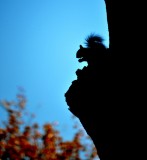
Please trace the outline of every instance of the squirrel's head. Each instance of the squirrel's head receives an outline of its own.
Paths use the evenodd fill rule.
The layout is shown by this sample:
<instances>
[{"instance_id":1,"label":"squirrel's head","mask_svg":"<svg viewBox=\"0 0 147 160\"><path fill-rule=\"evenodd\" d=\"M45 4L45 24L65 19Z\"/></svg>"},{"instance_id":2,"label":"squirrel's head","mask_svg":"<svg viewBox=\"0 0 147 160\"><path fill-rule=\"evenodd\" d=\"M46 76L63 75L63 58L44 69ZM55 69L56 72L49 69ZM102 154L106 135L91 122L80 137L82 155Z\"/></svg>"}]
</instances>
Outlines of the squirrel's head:
<instances>
[{"instance_id":1,"label":"squirrel's head","mask_svg":"<svg viewBox=\"0 0 147 160\"><path fill-rule=\"evenodd\" d=\"M78 61L80 62L87 61L87 56L86 56L88 53L89 48L88 51L86 47L85 49L82 45L80 45L80 49L78 50L76 54L76 58L80 59Z\"/></svg>"}]
</instances>

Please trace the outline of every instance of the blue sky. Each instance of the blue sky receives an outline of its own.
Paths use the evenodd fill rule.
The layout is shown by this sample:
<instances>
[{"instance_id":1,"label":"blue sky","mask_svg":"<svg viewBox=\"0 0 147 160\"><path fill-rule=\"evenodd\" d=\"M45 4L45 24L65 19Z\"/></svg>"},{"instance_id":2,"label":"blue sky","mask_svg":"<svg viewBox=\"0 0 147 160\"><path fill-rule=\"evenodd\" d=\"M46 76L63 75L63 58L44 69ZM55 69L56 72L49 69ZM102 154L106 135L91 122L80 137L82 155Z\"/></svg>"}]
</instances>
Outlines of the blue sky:
<instances>
[{"instance_id":1,"label":"blue sky","mask_svg":"<svg viewBox=\"0 0 147 160\"><path fill-rule=\"evenodd\" d=\"M105 39L104 43L108 46L108 32L104 0L36 0L0 0L0 99L6 99L10 100L15 98L18 90L18 86L22 86L25 90L26 95L28 100L27 107L29 111L35 113L36 117L33 121L43 124L48 122L59 121L59 125L62 133L67 139L70 138L73 132L72 125L71 114L68 110L68 107L65 101L64 94L68 89L72 82L76 77L75 72L78 68L82 68L84 64L79 64L75 56L80 44L84 45L84 38L92 32L99 34ZM0 119L4 118L5 114L2 114ZM1 114L3 112L0 108Z\"/></svg>"}]
</instances>

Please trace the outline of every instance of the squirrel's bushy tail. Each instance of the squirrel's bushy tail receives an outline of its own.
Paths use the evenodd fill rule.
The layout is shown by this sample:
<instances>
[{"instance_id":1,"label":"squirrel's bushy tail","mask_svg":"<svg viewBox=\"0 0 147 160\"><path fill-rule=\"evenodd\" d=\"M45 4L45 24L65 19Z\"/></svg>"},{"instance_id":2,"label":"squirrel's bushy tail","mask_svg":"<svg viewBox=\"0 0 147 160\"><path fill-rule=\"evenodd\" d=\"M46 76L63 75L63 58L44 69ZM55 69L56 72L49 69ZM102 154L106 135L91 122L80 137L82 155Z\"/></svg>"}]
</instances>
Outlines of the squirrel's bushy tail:
<instances>
[{"instance_id":1,"label":"squirrel's bushy tail","mask_svg":"<svg viewBox=\"0 0 147 160\"><path fill-rule=\"evenodd\" d=\"M87 48L91 48L96 47L101 45L104 46L103 41L104 39L100 36L96 34L92 33L88 36L87 37L85 40L86 42L85 43Z\"/></svg>"}]
</instances>

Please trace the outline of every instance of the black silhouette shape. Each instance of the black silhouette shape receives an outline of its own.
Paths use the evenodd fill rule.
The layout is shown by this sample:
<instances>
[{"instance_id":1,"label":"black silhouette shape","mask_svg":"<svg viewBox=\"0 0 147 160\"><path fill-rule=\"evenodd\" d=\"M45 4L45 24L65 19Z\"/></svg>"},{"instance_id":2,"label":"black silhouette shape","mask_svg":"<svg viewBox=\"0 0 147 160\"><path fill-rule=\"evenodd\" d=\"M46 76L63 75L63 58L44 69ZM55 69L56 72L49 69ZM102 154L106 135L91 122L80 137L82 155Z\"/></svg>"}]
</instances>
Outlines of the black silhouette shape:
<instances>
[{"instance_id":1,"label":"black silhouette shape","mask_svg":"<svg viewBox=\"0 0 147 160\"><path fill-rule=\"evenodd\" d=\"M77 78L77 80L73 81L72 84L69 89L66 93L65 95L67 104L68 104L72 113L79 118L87 132L92 138L98 150L104 150L103 153L101 151L100 154L108 156L109 152L110 144L108 143L106 134L108 129L108 128L113 127L111 125L108 127L108 123L104 124L104 121L101 125L101 119L108 118L108 117L105 112L106 108L108 111L109 104L111 99L109 98L111 90L111 85L110 75L112 74L111 65L111 55L110 55L108 50L104 45L102 42L102 38L96 35L92 34L91 33L86 40L87 46L87 48L83 48L80 44L80 49L76 52L76 57L79 58L79 62L87 61L88 62L88 66L83 68L82 70L78 69L76 72ZM103 129L102 135L100 135L100 131L99 128ZM100 141L97 139L97 135L101 136ZM98 126L94 124L98 122ZM103 117L104 115L105 113L105 117Z\"/></svg>"},{"instance_id":2,"label":"black silhouette shape","mask_svg":"<svg viewBox=\"0 0 147 160\"><path fill-rule=\"evenodd\" d=\"M86 38L86 42L85 42L87 47L85 48L81 45L80 44L80 49L78 50L76 54L76 58L79 58L79 62L87 61L89 66L93 66L98 64L99 63L103 63L105 60L107 55L107 51L106 51L107 49L103 43L102 44L103 40L102 37L98 36L100 35L91 34Z\"/></svg>"},{"instance_id":3,"label":"black silhouette shape","mask_svg":"<svg viewBox=\"0 0 147 160\"><path fill-rule=\"evenodd\" d=\"M146 10L142 7L146 5L141 2L136 1L130 2L126 0L120 1L105 0L107 15L109 35L109 48L104 51L104 56L98 58L98 51L94 52L97 49L93 49L91 47L83 48L81 45L76 57L81 59L79 61L88 61L88 66L76 71L77 76L77 80L73 81L67 92L65 94L66 101L71 112L79 118L85 129L92 139L97 149L100 159L103 160L138 159L144 159L146 156L145 148L143 144L146 144L146 112L145 110L146 98L145 94L146 90L146 66L145 68L146 60L146 41L143 41L146 29L144 26L146 18ZM89 57L90 53L96 58Z\"/></svg>"}]
</instances>

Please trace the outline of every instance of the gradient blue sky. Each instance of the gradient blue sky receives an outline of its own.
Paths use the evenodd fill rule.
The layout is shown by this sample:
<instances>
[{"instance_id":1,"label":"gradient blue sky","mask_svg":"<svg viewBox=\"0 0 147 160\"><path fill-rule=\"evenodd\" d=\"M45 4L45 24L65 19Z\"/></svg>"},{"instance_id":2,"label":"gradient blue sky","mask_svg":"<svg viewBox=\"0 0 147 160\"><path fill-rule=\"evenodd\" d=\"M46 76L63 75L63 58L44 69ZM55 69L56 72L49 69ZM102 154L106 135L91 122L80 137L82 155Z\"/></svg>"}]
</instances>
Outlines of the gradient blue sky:
<instances>
[{"instance_id":1,"label":"gradient blue sky","mask_svg":"<svg viewBox=\"0 0 147 160\"><path fill-rule=\"evenodd\" d=\"M68 110L68 107L65 101L64 94L68 89L72 82L76 77L75 72L78 68L82 68L84 64L79 64L75 56L80 44L84 45L84 38L92 32L102 35L105 40L104 42L108 47L108 32L104 0L0 0L0 99L7 99L9 100L14 99L17 92L17 87L22 86L25 90L26 95L28 100L27 107L30 112L34 112L37 117L33 120L41 124L49 122L58 121L61 131L66 138L71 138L73 131L72 126L71 114ZM5 116L0 108L1 116L1 120Z\"/></svg>"}]
</instances>

